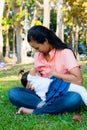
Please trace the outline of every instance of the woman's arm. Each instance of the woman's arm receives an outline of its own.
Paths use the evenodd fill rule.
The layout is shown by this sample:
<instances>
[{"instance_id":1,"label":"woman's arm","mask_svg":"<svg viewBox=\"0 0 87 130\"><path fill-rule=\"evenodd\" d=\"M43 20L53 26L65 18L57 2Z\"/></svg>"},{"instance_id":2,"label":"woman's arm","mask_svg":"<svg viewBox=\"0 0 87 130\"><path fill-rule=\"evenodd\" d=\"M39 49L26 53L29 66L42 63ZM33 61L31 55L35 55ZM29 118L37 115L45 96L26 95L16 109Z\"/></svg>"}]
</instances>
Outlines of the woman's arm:
<instances>
[{"instance_id":1,"label":"woman's arm","mask_svg":"<svg viewBox=\"0 0 87 130\"><path fill-rule=\"evenodd\" d=\"M62 74L54 71L50 74L58 78L62 78L63 80L77 84L81 85L83 80L82 79L82 75L79 67L75 67L69 71L69 74Z\"/></svg>"},{"instance_id":2,"label":"woman's arm","mask_svg":"<svg viewBox=\"0 0 87 130\"><path fill-rule=\"evenodd\" d=\"M73 53L70 49L64 49L63 51L62 49L61 56L62 62L64 69L68 72L64 73L58 73L58 72L53 74L55 75L55 76L59 78L61 78L66 81L81 85L82 83L82 76L80 68L78 62L75 57Z\"/></svg>"}]
</instances>

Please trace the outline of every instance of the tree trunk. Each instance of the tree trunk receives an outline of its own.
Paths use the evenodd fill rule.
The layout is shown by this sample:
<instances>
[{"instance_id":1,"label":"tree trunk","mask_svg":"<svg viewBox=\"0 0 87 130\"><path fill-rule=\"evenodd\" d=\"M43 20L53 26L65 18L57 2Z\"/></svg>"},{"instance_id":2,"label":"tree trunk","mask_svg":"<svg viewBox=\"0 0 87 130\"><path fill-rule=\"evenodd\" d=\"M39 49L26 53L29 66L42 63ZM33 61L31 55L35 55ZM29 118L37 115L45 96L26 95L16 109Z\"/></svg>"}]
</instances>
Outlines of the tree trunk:
<instances>
[{"instance_id":1,"label":"tree trunk","mask_svg":"<svg viewBox=\"0 0 87 130\"><path fill-rule=\"evenodd\" d=\"M16 47L15 49L16 45L15 47L16 41L16 36L15 32L16 34L15 28L14 26L13 33L13 46L12 44L13 48L13 58L16 58Z\"/></svg>"},{"instance_id":2,"label":"tree trunk","mask_svg":"<svg viewBox=\"0 0 87 130\"><path fill-rule=\"evenodd\" d=\"M9 40L8 29L6 32L6 51L5 58L8 58L9 54L10 47L9 46Z\"/></svg>"},{"instance_id":3,"label":"tree trunk","mask_svg":"<svg viewBox=\"0 0 87 130\"><path fill-rule=\"evenodd\" d=\"M87 29L85 34L86 38L86 47L87 45Z\"/></svg>"},{"instance_id":4,"label":"tree trunk","mask_svg":"<svg viewBox=\"0 0 87 130\"><path fill-rule=\"evenodd\" d=\"M75 34L76 32L75 37L75 53L78 60L79 60L79 56L78 49L78 39L79 27L77 23L76 24L76 30Z\"/></svg>"},{"instance_id":5,"label":"tree trunk","mask_svg":"<svg viewBox=\"0 0 87 130\"><path fill-rule=\"evenodd\" d=\"M49 28L50 24L50 9L49 0L44 0L44 15L43 26L44 26L48 28Z\"/></svg>"},{"instance_id":6,"label":"tree trunk","mask_svg":"<svg viewBox=\"0 0 87 130\"><path fill-rule=\"evenodd\" d=\"M6 49L5 58L8 58L10 49L9 42L9 27L6 31ZM9 16L10 8L8 8L6 12L6 18L10 17Z\"/></svg>"},{"instance_id":7,"label":"tree trunk","mask_svg":"<svg viewBox=\"0 0 87 130\"><path fill-rule=\"evenodd\" d=\"M71 33L72 44L72 48L74 52L75 50L75 27L73 25Z\"/></svg>"},{"instance_id":8,"label":"tree trunk","mask_svg":"<svg viewBox=\"0 0 87 130\"><path fill-rule=\"evenodd\" d=\"M19 24L16 30L16 40L17 52L17 63L21 63L22 57L21 58L22 54L22 48L21 50L22 46L21 48L22 40L21 36L22 34L22 30L20 26L19 25L21 24Z\"/></svg>"},{"instance_id":9,"label":"tree trunk","mask_svg":"<svg viewBox=\"0 0 87 130\"><path fill-rule=\"evenodd\" d=\"M0 62L4 61L3 60L3 41L2 30L2 26L0 22ZM0 0L0 18L1 20L3 15L4 5L5 1L4 0Z\"/></svg>"},{"instance_id":10,"label":"tree trunk","mask_svg":"<svg viewBox=\"0 0 87 130\"><path fill-rule=\"evenodd\" d=\"M16 48L17 48L17 63L21 63L21 54L22 52L21 52L21 43L22 43L22 38L21 38L21 35L22 35L22 28L21 29L20 20L17 25L15 25L15 30L14 30L15 31L13 35L13 40L14 40L13 42L13 51L15 51L14 45L15 46L15 34L16 34ZM22 10L24 1L21 1L22 3L21 3L21 6L18 6L17 4L16 1L13 1L12 6L13 7L13 10L15 13L20 12ZM15 17L13 16L14 21L16 21ZM15 30L16 30L16 31ZM14 53L15 53L15 52Z\"/></svg>"},{"instance_id":11,"label":"tree trunk","mask_svg":"<svg viewBox=\"0 0 87 130\"><path fill-rule=\"evenodd\" d=\"M2 31L2 27L0 23L0 62L4 61L3 60L3 42Z\"/></svg>"},{"instance_id":12,"label":"tree trunk","mask_svg":"<svg viewBox=\"0 0 87 130\"><path fill-rule=\"evenodd\" d=\"M63 6L63 0L57 0L57 21L56 34L63 42L64 40L64 29L63 16L64 14L62 10Z\"/></svg>"}]
</instances>

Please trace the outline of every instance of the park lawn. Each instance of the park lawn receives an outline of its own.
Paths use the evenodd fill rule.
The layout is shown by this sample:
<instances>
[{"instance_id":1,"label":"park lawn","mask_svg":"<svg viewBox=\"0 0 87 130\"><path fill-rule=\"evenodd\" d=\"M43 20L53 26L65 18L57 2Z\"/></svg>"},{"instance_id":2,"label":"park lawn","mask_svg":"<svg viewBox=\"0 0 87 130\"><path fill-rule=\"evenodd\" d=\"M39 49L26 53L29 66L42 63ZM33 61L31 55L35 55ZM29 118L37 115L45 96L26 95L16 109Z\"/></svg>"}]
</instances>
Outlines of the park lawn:
<instances>
[{"instance_id":1,"label":"park lawn","mask_svg":"<svg viewBox=\"0 0 87 130\"><path fill-rule=\"evenodd\" d=\"M16 86L20 86L21 84L18 78L18 74L19 70L24 68L26 71L31 68L32 64L28 65L20 65L12 66L8 65L7 68L3 69L0 70L0 130L87 130L87 109L83 103L81 110L82 111L79 111L71 113L67 113L60 115L62 114L56 115L48 115L50 114L42 115L16 115L15 113L17 110L17 108L10 103L8 97L8 92L11 87ZM87 66L82 66L82 70L84 81L84 85L87 89ZM76 121L72 120L73 115L79 113L83 115L83 119L79 121Z\"/></svg>"}]
</instances>

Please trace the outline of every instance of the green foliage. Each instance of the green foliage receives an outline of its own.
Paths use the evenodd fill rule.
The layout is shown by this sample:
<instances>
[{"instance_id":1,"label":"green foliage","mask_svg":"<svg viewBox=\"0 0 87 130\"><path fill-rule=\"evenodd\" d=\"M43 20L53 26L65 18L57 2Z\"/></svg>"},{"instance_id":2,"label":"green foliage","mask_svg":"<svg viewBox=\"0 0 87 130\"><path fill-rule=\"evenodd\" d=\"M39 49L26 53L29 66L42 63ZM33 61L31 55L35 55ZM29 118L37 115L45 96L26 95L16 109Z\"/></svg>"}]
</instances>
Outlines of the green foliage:
<instances>
[{"instance_id":1,"label":"green foliage","mask_svg":"<svg viewBox=\"0 0 87 130\"><path fill-rule=\"evenodd\" d=\"M32 7L36 6L34 4L34 0L27 0L26 3L27 6L29 7L33 6Z\"/></svg>"},{"instance_id":2,"label":"green foliage","mask_svg":"<svg viewBox=\"0 0 87 130\"><path fill-rule=\"evenodd\" d=\"M1 20L0 21L2 24L4 32L5 31L12 27L17 26L17 25L22 24L23 26L25 15L29 17L29 20L33 18L30 17L32 17L31 13L33 12L35 5L34 4L34 0L26 0L28 1L24 0L26 1L22 0L15 0L17 1L11 0L6 0L5 3L6 3L5 6L3 19ZM28 9L28 12L26 12L25 7L26 5ZM8 12L8 16L6 16L7 14Z\"/></svg>"},{"instance_id":3,"label":"green foliage","mask_svg":"<svg viewBox=\"0 0 87 130\"><path fill-rule=\"evenodd\" d=\"M73 24L71 25L76 24L76 20L77 20L79 25L81 25L83 21L83 25L86 21L86 19L87 19L85 10L87 10L87 5L86 7L87 1L86 2L83 0L75 0L77 1L73 0L67 0L68 5L66 9L67 9L66 13L65 14L65 22L67 18L68 24L71 23Z\"/></svg>"},{"instance_id":4,"label":"green foliage","mask_svg":"<svg viewBox=\"0 0 87 130\"><path fill-rule=\"evenodd\" d=\"M31 22L31 25L42 25L41 21L39 20L35 20Z\"/></svg>"},{"instance_id":5,"label":"green foliage","mask_svg":"<svg viewBox=\"0 0 87 130\"><path fill-rule=\"evenodd\" d=\"M17 26L21 24L22 26L20 27L23 27L24 23L25 15L28 17L30 26L33 24L34 25L41 25L43 22L43 8L42 8L36 5L34 0L5 0L5 4L4 15L2 20L0 20L0 23L2 23L2 27L4 36L5 36L5 32L8 30L16 29ZM73 31L73 26L74 28L77 24L80 25L78 26L84 28L79 32L79 36L84 35L83 39L80 39L79 37L79 41L83 41L86 42L86 36L84 32L85 31L87 30L87 27L83 27L85 26L83 25L87 23L87 0L66 0L65 4L63 8L61 8L64 13L64 17L63 19L64 25L69 27L71 28L70 31ZM51 11L50 18L50 26L51 30L56 31L57 21L57 16L56 1L50 0L50 6L52 1L54 7L51 7L50 10ZM72 42L70 38L71 38L69 33L67 37L67 35L65 35L65 40L67 43ZM33 21L34 10L36 9L38 13L37 20ZM13 40L12 38L14 37L10 37L10 42L11 44ZM39 4L43 4L43 1L41 0L37 0L41 3ZM25 11L25 6L27 6L28 12ZM12 36L12 31L9 31L9 35ZM8 12L8 16L7 14ZM65 33L67 33L66 31ZM5 37L4 38L5 40Z\"/></svg>"},{"instance_id":6,"label":"green foliage","mask_svg":"<svg viewBox=\"0 0 87 130\"><path fill-rule=\"evenodd\" d=\"M51 30L55 32L56 30L56 24L57 12L55 9L51 9L50 19L51 23L50 21L50 26Z\"/></svg>"},{"instance_id":7,"label":"green foliage","mask_svg":"<svg viewBox=\"0 0 87 130\"><path fill-rule=\"evenodd\" d=\"M21 6L21 4L23 0L16 0L16 2L17 6Z\"/></svg>"}]
</instances>

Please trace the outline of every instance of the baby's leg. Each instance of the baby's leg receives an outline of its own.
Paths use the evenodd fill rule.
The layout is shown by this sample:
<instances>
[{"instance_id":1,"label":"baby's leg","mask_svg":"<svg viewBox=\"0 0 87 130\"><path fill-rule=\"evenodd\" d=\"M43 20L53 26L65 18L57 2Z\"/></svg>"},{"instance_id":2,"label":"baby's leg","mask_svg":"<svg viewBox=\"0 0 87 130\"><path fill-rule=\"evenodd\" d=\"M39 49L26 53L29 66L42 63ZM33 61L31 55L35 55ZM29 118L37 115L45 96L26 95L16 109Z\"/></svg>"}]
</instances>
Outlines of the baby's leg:
<instances>
[{"instance_id":1,"label":"baby's leg","mask_svg":"<svg viewBox=\"0 0 87 130\"><path fill-rule=\"evenodd\" d=\"M86 106L87 106L87 90L82 86L74 84L71 83L69 88L68 91L78 92L77 93L79 94L81 94L79 95L83 98L82 99Z\"/></svg>"},{"instance_id":2,"label":"baby's leg","mask_svg":"<svg viewBox=\"0 0 87 130\"><path fill-rule=\"evenodd\" d=\"M17 114L32 114L33 110L34 109L24 108L26 107L23 107L19 108L18 112L15 113Z\"/></svg>"}]
</instances>

